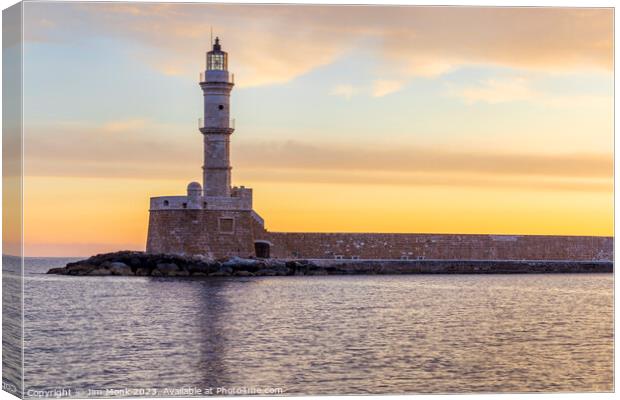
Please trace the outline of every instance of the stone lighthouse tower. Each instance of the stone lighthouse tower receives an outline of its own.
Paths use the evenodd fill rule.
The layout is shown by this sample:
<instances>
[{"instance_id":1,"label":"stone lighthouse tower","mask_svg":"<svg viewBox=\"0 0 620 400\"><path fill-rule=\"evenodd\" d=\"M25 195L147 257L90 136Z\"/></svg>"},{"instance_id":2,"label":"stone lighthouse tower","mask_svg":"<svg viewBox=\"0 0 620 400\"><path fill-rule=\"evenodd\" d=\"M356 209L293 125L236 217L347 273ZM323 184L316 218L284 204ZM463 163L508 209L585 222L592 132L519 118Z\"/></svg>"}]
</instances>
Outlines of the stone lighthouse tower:
<instances>
[{"instance_id":1,"label":"stone lighthouse tower","mask_svg":"<svg viewBox=\"0 0 620 400\"><path fill-rule=\"evenodd\" d=\"M234 84L228 71L228 54L222 50L219 39L216 38L211 50L206 54L206 70L200 74L199 84L203 94L203 116L199 121L199 128L204 145L203 150L202 183L192 182L188 184L186 195L150 197L147 252L154 253L197 254L218 258L233 255L244 256L255 255L264 257L269 255L269 245L265 239L266 232L263 219L253 210L252 199L252 189L243 186L231 188L230 137L234 130L230 117L230 95Z\"/></svg>"},{"instance_id":2,"label":"stone lighthouse tower","mask_svg":"<svg viewBox=\"0 0 620 400\"><path fill-rule=\"evenodd\" d=\"M230 120L230 93L235 83L230 79L228 69L228 55L222 49L217 36L212 49L206 54L206 69L200 83L204 97L204 117L199 125L200 131L204 137L203 187L205 196L231 196L230 136L234 130Z\"/></svg>"}]
</instances>

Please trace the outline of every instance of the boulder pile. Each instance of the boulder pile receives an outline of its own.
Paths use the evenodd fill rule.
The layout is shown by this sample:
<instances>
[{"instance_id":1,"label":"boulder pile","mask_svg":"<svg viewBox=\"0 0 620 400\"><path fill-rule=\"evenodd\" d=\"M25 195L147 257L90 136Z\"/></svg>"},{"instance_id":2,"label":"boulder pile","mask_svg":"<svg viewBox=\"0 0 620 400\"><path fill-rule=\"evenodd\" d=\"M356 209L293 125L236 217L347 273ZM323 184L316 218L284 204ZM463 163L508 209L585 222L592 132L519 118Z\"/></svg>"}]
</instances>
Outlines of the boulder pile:
<instances>
[{"instance_id":1,"label":"boulder pile","mask_svg":"<svg viewBox=\"0 0 620 400\"><path fill-rule=\"evenodd\" d=\"M211 260L201 256L184 256L168 254L152 254L135 251L120 251L96 255L84 260L68 263L65 267L49 269L48 274L100 276L114 275L123 276L178 277L213 277L236 276L242 277L263 276L316 275L392 274L482 274L547 273L588 273L613 272L613 261L539 261L511 260L303 260L261 259L233 257L216 260Z\"/></svg>"},{"instance_id":2,"label":"boulder pile","mask_svg":"<svg viewBox=\"0 0 620 400\"><path fill-rule=\"evenodd\" d=\"M49 269L48 274L102 276L114 275L123 276L181 277L194 276L274 276L327 274L332 268L321 267L307 260L248 259L236 257L217 260L210 260L200 256L193 256L189 257L169 254L151 254L135 251L120 251L112 253L98 254L87 259L69 263L65 267Z\"/></svg>"}]
</instances>

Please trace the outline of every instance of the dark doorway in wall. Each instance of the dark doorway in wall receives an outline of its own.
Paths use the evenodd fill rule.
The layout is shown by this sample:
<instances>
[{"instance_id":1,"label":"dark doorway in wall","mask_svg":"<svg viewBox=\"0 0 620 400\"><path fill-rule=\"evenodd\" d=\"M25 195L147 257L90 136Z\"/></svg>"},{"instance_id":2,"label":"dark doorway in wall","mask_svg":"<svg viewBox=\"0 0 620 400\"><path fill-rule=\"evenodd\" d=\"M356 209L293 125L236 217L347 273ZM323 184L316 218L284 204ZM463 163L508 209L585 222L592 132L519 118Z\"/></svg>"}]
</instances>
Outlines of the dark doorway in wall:
<instances>
[{"instance_id":1,"label":"dark doorway in wall","mask_svg":"<svg viewBox=\"0 0 620 400\"><path fill-rule=\"evenodd\" d=\"M266 242L255 242L254 244L256 257L259 258L270 258L270 244Z\"/></svg>"}]
</instances>

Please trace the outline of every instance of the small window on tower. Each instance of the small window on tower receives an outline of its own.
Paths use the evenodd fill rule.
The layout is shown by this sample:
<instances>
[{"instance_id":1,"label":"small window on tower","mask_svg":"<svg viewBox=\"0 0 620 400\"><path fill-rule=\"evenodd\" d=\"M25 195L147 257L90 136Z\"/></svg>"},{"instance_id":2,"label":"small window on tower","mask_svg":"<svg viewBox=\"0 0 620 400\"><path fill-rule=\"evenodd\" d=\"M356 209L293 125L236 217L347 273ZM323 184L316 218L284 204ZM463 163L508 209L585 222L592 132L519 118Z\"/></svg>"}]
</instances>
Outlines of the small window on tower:
<instances>
[{"instance_id":1,"label":"small window on tower","mask_svg":"<svg viewBox=\"0 0 620 400\"><path fill-rule=\"evenodd\" d=\"M220 218L219 221L219 231L223 233L233 233L234 231L234 219L232 218Z\"/></svg>"},{"instance_id":2,"label":"small window on tower","mask_svg":"<svg viewBox=\"0 0 620 400\"><path fill-rule=\"evenodd\" d=\"M224 106L222 105L220 105L218 106L219 110L223 110L224 108Z\"/></svg>"}]
</instances>

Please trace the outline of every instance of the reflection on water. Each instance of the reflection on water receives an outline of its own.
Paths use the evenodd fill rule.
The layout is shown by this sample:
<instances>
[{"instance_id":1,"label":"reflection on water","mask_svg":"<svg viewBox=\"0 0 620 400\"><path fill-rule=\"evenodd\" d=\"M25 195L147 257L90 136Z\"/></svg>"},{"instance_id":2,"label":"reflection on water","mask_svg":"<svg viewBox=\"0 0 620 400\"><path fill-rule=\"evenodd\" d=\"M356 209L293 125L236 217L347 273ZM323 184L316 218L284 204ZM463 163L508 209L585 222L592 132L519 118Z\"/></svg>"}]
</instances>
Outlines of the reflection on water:
<instances>
[{"instance_id":1,"label":"reflection on water","mask_svg":"<svg viewBox=\"0 0 620 400\"><path fill-rule=\"evenodd\" d=\"M613 278L611 274L411 276L337 276L195 279L51 276L29 273L26 280L25 360L26 388L123 389L202 387L257 388L283 388L288 394L550 391L611 391L613 378ZM31 273L45 271L48 266L30 269Z\"/></svg>"}]
</instances>

